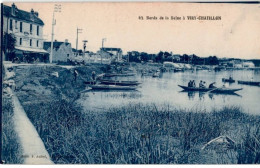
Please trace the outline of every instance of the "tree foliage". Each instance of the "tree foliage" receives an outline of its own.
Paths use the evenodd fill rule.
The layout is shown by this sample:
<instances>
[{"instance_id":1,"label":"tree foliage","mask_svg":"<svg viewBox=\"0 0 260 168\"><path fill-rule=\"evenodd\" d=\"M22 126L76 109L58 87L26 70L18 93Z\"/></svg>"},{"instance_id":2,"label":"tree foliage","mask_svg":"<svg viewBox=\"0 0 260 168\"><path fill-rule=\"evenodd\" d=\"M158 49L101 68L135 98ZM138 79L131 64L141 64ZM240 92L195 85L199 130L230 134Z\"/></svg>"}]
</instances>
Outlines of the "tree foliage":
<instances>
[{"instance_id":1,"label":"tree foliage","mask_svg":"<svg viewBox=\"0 0 260 168\"><path fill-rule=\"evenodd\" d=\"M9 33L11 34L5 33L4 32L3 41L3 51L7 53L9 53L13 52L15 47L16 39L14 35L15 34Z\"/></svg>"}]
</instances>

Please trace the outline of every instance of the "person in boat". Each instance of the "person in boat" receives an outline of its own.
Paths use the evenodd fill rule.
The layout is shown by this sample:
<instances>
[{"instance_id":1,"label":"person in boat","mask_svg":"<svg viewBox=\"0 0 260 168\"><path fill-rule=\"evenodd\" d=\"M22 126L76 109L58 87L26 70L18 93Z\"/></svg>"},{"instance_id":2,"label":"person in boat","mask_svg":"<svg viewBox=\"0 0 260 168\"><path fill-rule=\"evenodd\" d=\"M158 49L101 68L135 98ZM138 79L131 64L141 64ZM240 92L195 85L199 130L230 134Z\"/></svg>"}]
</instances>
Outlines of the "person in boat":
<instances>
[{"instance_id":1,"label":"person in boat","mask_svg":"<svg viewBox=\"0 0 260 168\"><path fill-rule=\"evenodd\" d=\"M215 82L214 82L210 84L209 87L210 88L215 88L217 87L213 85L215 85Z\"/></svg>"},{"instance_id":2,"label":"person in boat","mask_svg":"<svg viewBox=\"0 0 260 168\"><path fill-rule=\"evenodd\" d=\"M205 88L205 80L203 83L202 79L199 84L200 89L201 88Z\"/></svg>"},{"instance_id":3,"label":"person in boat","mask_svg":"<svg viewBox=\"0 0 260 168\"><path fill-rule=\"evenodd\" d=\"M188 87L193 87L193 84L191 79L188 84Z\"/></svg>"},{"instance_id":4,"label":"person in boat","mask_svg":"<svg viewBox=\"0 0 260 168\"><path fill-rule=\"evenodd\" d=\"M229 80L233 80L233 79L230 75Z\"/></svg>"},{"instance_id":5,"label":"person in boat","mask_svg":"<svg viewBox=\"0 0 260 168\"><path fill-rule=\"evenodd\" d=\"M191 86L189 87L196 87L195 81L193 79L191 82Z\"/></svg>"}]
</instances>

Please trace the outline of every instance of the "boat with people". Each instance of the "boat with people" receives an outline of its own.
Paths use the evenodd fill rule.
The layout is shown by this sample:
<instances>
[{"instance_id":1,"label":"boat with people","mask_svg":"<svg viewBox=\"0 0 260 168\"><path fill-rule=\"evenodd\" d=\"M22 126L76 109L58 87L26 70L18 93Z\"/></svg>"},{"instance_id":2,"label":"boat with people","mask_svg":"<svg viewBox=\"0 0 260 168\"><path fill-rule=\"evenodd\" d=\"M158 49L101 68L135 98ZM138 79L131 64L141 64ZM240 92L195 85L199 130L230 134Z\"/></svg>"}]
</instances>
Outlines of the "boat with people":
<instances>
[{"instance_id":1,"label":"boat with people","mask_svg":"<svg viewBox=\"0 0 260 168\"><path fill-rule=\"evenodd\" d=\"M101 85L102 84L109 85L113 85L128 86L135 86L141 84L140 82L136 81L127 81L113 80L100 80Z\"/></svg>"},{"instance_id":2,"label":"boat with people","mask_svg":"<svg viewBox=\"0 0 260 168\"><path fill-rule=\"evenodd\" d=\"M235 83L235 80L231 78L226 79L228 78L222 78L222 82L229 83Z\"/></svg>"},{"instance_id":3,"label":"boat with people","mask_svg":"<svg viewBox=\"0 0 260 168\"><path fill-rule=\"evenodd\" d=\"M137 88L137 86L125 86L111 85L98 84L94 85L88 85L88 87L92 88L94 90L136 90Z\"/></svg>"},{"instance_id":4,"label":"boat with people","mask_svg":"<svg viewBox=\"0 0 260 168\"><path fill-rule=\"evenodd\" d=\"M220 93L233 93L237 91L242 90L242 88L227 88L223 87L219 88L215 88L199 87L190 87L186 86L178 85L180 87L184 90L189 91L194 91L205 92Z\"/></svg>"},{"instance_id":5,"label":"boat with people","mask_svg":"<svg viewBox=\"0 0 260 168\"><path fill-rule=\"evenodd\" d=\"M260 82L254 81L244 81L238 80L238 84L252 85L256 86L260 86Z\"/></svg>"}]
</instances>

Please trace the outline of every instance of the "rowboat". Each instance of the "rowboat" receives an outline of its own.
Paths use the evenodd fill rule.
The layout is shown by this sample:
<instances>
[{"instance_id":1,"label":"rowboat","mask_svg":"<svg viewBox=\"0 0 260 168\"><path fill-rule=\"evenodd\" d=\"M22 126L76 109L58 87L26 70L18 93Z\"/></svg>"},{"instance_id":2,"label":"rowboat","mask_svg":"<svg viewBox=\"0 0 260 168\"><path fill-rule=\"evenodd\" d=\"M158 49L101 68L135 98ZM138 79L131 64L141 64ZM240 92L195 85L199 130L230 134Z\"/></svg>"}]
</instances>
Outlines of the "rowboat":
<instances>
[{"instance_id":1,"label":"rowboat","mask_svg":"<svg viewBox=\"0 0 260 168\"><path fill-rule=\"evenodd\" d=\"M85 84L96 84L98 82L94 81L84 81Z\"/></svg>"},{"instance_id":2,"label":"rowboat","mask_svg":"<svg viewBox=\"0 0 260 168\"><path fill-rule=\"evenodd\" d=\"M185 70L180 68L176 68L175 67L174 72L183 72Z\"/></svg>"},{"instance_id":3,"label":"rowboat","mask_svg":"<svg viewBox=\"0 0 260 168\"><path fill-rule=\"evenodd\" d=\"M106 77L110 77L123 76L133 76L137 74L133 73L121 73L123 74L117 73L107 73L103 76Z\"/></svg>"},{"instance_id":4,"label":"rowboat","mask_svg":"<svg viewBox=\"0 0 260 168\"><path fill-rule=\"evenodd\" d=\"M151 76L153 77L156 78L154 77L159 77L160 75L160 73L158 72L155 73Z\"/></svg>"},{"instance_id":5,"label":"rowboat","mask_svg":"<svg viewBox=\"0 0 260 168\"><path fill-rule=\"evenodd\" d=\"M126 86L110 85L105 85L100 84L96 85L90 85L88 86L94 90L135 90L138 88L135 86Z\"/></svg>"},{"instance_id":6,"label":"rowboat","mask_svg":"<svg viewBox=\"0 0 260 168\"><path fill-rule=\"evenodd\" d=\"M126 81L112 80L100 80L101 85L102 84L109 85L113 85L128 86L135 86L140 84L142 84L137 81Z\"/></svg>"},{"instance_id":7,"label":"rowboat","mask_svg":"<svg viewBox=\"0 0 260 168\"><path fill-rule=\"evenodd\" d=\"M238 80L238 84L252 85L256 86L260 86L260 82L252 81L242 81Z\"/></svg>"},{"instance_id":8,"label":"rowboat","mask_svg":"<svg viewBox=\"0 0 260 168\"><path fill-rule=\"evenodd\" d=\"M236 81L234 79L230 79L222 78L222 82L233 83Z\"/></svg>"},{"instance_id":9,"label":"rowboat","mask_svg":"<svg viewBox=\"0 0 260 168\"><path fill-rule=\"evenodd\" d=\"M220 93L233 93L237 91L242 90L242 88L230 89L232 88L206 88L194 87L190 87L179 85L177 85L183 89L183 90L190 91L194 91L205 92Z\"/></svg>"}]
</instances>

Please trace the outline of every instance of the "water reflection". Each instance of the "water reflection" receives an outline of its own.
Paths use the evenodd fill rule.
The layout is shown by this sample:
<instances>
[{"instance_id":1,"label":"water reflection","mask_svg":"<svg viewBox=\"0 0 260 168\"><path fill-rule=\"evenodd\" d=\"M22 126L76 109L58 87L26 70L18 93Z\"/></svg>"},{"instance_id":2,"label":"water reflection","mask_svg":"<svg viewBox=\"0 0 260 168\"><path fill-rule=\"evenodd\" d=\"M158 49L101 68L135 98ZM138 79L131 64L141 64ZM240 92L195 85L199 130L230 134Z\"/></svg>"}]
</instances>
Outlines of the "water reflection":
<instances>
[{"instance_id":1,"label":"water reflection","mask_svg":"<svg viewBox=\"0 0 260 168\"><path fill-rule=\"evenodd\" d=\"M195 94L195 92L190 92L189 90L188 94L189 100L194 100Z\"/></svg>"},{"instance_id":2,"label":"water reflection","mask_svg":"<svg viewBox=\"0 0 260 168\"><path fill-rule=\"evenodd\" d=\"M179 93L183 93L187 94L189 100L195 100L195 95L198 94L199 96L199 100L203 100L205 99L205 95L207 94L210 100L215 100L215 96L221 96L224 100L226 96L227 97L232 96L238 97L241 97L242 99L242 96L236 93L220 93L204 92L188 91L182 90L184 91L180 91Z\"/></svg>"}]
</instances>

